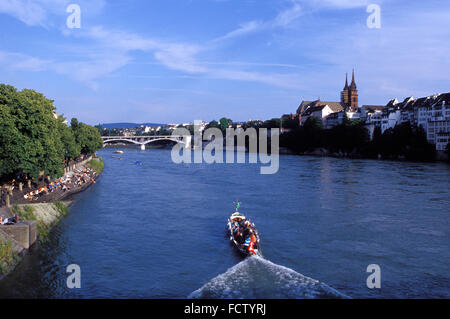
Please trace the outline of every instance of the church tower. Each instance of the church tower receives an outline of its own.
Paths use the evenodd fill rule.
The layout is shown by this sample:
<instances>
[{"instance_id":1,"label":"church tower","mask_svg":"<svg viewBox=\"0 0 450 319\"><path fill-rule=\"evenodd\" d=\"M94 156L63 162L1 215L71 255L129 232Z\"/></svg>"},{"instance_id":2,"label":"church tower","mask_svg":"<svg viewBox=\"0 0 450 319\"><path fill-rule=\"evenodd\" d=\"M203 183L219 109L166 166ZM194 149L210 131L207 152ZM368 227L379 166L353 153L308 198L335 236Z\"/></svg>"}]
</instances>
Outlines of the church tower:
<instances>
[{"instance_id":1,"label":"church tower","mask_svg":"<svg viewBox=\"0 0 450 319\"><path fill-rule=\"evenodd\" d=\"M346 79L345 86L342 92L341 93L341 103L346 111L356 112L358 109L358 92L355 80L354 70L353 69L352 76L352 81L349 87L348 82L348 75L346 72Z\"/></svg>"},{"instance_id":2,"label":"church tower","mask_svg":"<svg viewBox=\"0 0 450 319\"><path fill-rule=\"evenodd\" d=\"M352 81L348 90L349 98L349 110L353 112L356 112L358 109L358 92L355 80L354 70L353 69L352 76Z\"/></svg>"},{"instance_id":3,"label":"church tower","mask_svg":"<svg viewBox=\"0 0 450 319\"><path fill-rule=\"evenodd\" d=\"M343 108L347 108L349 104L349 92L348 79L348 75L346 72L346 77L345 86L342 92L341 93L341 104L345 107Z\"/></svg>"}]
</instances>

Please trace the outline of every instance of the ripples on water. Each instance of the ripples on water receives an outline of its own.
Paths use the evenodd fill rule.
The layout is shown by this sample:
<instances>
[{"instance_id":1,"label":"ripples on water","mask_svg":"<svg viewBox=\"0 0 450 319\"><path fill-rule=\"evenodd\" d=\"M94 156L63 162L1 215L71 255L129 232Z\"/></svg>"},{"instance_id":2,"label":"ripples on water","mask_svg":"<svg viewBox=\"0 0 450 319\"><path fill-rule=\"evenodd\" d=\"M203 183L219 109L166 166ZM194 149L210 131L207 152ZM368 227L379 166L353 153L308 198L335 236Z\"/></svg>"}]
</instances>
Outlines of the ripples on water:
<instances>
[{"instance_id":1,"label":"ripples on water","mask_svg":"<svg viewBox=\"0 0 450 319\"><path fill-rule=\"evenodd\" d=\"M122 162L112 157L112 150L105 149L98 153L105 159L105 170L97 184L78 196L68 216L52 231L49 242L33 249L13 274L0 282L0 297L59 298L164 298L205 297L314 298L349 296L355 298L395 298L450 297L449 288L450 170L447 164L426 164L380 161L288 156L280 156L280 171L274 175L259 175L259 165L225 164L173 164L168 150L126 150ZM243 261L230 245L225 235L225 223L232 210L232 202L237 199L243 202L241 211L252 218L261 233L264 259L254 258ZM80 265L82 273L82 289L67 290L65 267L73 263ZM380 264L382 272L382 290L370 290L366 288L367 265Z\"/></svg>"}]
</instances>

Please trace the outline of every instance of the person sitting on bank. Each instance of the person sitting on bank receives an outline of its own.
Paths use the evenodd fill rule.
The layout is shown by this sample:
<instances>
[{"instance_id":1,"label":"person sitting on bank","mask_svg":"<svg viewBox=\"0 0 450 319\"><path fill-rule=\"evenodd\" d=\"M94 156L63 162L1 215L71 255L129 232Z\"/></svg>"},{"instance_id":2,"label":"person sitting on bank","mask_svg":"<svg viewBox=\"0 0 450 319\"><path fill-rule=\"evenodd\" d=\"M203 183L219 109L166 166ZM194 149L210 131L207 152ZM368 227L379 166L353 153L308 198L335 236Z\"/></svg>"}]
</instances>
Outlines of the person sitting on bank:
<instances>
[{"instance_id":1,"label":"person sitting on bank","mask_svg":"<svg viewBox=\"0 0 450 319\"><path fill-rule=\"evenodd\" d=\"M19 216L16 215L16 216L8 218L7 217L4 221L2 218L1 224L4 225L12 225L18 222L19 220Z\"/></svg>"}]
</instances>

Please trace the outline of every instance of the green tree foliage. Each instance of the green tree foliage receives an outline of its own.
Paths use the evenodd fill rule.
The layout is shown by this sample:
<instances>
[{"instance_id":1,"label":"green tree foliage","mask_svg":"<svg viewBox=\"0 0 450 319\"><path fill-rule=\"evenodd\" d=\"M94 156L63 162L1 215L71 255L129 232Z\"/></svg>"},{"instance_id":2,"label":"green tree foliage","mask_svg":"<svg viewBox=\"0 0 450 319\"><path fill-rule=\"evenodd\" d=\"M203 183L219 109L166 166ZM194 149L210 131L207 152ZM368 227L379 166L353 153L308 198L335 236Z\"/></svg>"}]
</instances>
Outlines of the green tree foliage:
<instances>
[{"instance_id":1,"label":"green tree foliage","mask_svg":"<svg viewBox=\"0 0 450 319\"><path fill-rule=\"evenodd\" d=\"M58 127L65 152L65 158L66 162L70 160L70 159L74 159L78 157L81 153L81 148L79 144L77 142L73 130L64 123L64 118L60 117L58 119Z\"/></svg>"},{"instance_id":2,"label":"green tree foliage","mask_svg":"<svg viewBox=\"0 0 450 319\"><path fill-rule=\"evenodd\" d=\"M219 128L220 130L220 124L216 121L214 120L210 122L206 125L205 129L212 128Z\"/></svg>"},{"instance_id":3,"label":"green tree foliage","mask_svg":"<svg viewBox=\"0 0 450 319\"><path fill-rule=\"evenodd\" d=\"M415 127L410 125L409 122L399 124L394 128L388 129L382 135L380 127L375 128L372 141L370 141L369 133L363 122L356 120L349 120L345 116L341 124L337 125L330 129L324 129L321 120L310 116L303 125L287 133L283 134L280 139L281 146L287 147L298 153L308 152L318 148L325 148L332 153L341 153L348 156L352 155L371 158L376 158L381 154L382 158L391 159L395 159L404 158L410 160L430 161L435 159L436 152L434 145L428 143L425 132L422 127Z\"/></svg>"},{"instance_id":4,"label":"green tree foliage","mask_svg":"<svg viewBox=\"0 0 450 319\"><path fill-rule=\"evenodd\" d=\"M47 175L56 176L63 171L62 164L64 157L64 151L57 126L57 122L53 114L54 110L53 101L49 100L39 93L32 90L17 91L14 87L2 84L0 87L0 100L1 108L0 137L2 148L2 162L1 175L10 174L23 174L36 178L40 171L44 171Z\"/></svg>"},{"instance_id":5,"label":"green tree foliage","mask_svg":"<svg viewBox=\"0 0 450 319\"><path fill-rule=\"evenodd\" d=\"M324 136L325 146L329 151L334 152L341 152L347 155L353 153L360 153L364 151L368 144L370 139L369 133L363 122L358 120L350 121L345 116L342 123L325 132Z\"/></svg>"},{"instance_id":6,"label":"green tree foliage","mask_svg":"<svg viewBox=\"0 0 450 319\"><path fill-rule=\"evenodd\" d=\"M244 123L243 128L245 129L249 128L253 128L257 129L261 127L261 122L259 121L252 120L250 121L246 121L248 122Z\"/></svg>"},{"instance_id":7,"label":"green tree foliage","mask_svg":"<svg viewBox=\"0 0 450 319\"><path fill-rule=\"evenodd\" d=\"M289 116L283 116L281 120L281 124L282 128L287 129L295 129L299 127L299 124L298 119L293 119Z\"/></svg>"},{"instance_id":8,"label":"green tree foliage","mask_svg":"<svg viewBox=\"0 0 450 319\"><path fill-rule=\"evenodd\" d=\"M387 130L382 135L374 136L373 142L376 146L375 150L377 154L381 154L383 158L391 158L396 159L400 157L404 157L410 160L430 161L435 159L436 153L434 145L428 143L424 129L420 127L411 126L409 122L405 122Z\"/></svg>"},{"instance_id":9,"label":"green tree foliage","mask_svg":"<svg viewBox=\"0 0 450 319\"><path fill-rule=\"evenodd\" d=\"M100 124L96 125L95 127L98 131L100 135L102 135L103 131L102 125Z\"/></svg>"},{"instance_id":10,"label":"green tree foliage","mask_svg":"<svg viewBox=\"0 0 450 319\"><path fill-rule=\"evenodd\" d=\"M268 120L263 123L262 127L267 128L280 128L281 124L281 119L279 118L274 118L269 120Z\"/></svg>"},{"instance_id":11,"label":"green tree foliage","mask_svg":"<svg viewBox=\"0 0 450 319\"><path fill-rule=\"evenodd\" d=\"M233 124L232 120L224 117L219 120L220 130L221 128L222 132L225 132L228 127Z\"/></svg>"},{"instance_id":12,"label":"green tree foliage","mask_svg":"<svg viewBox=\"0 0 450 319\"><path fill-rule=\"evenodd\" d=\"M81 148L76 142L73 132L63 123L64 119L55 117L55 108L52 100L47 99L44 95L33 90L25 89L19 92L12 86L0 84L0 177L10 176L14 178L21 177L37 178L40 172L57 178L63 174L64 161L79 155ZM89 151L96 150L102 146L96 139L90 138L96 141L90 143Z\"/></svg>"},{"instance_id":13,"label":"green tree foliage","mask_svg":"<svg viewBox=\"0 0 450 319\"><path fill-rule=\"evenodd\" d=\"M99 132L96 128L86 124L79 122L75 117L71 121L71 128L75 137L77 143L81 149L81 153L85 154L89 154L93 153L99 149L103 146L103 141Z\"/></svg>"},{"instance_id":14,"label":"green tree foliage","mask_svg":"<svg viewBox=\"0 0 450 319\"><path fill-rule=\"evenodd\" d=\"M315 117L310 117L305 121L304 125L300 126L289 132L281 135L280 140L281 146L290 148L294 151L300 153L310 151L323 146L322 139L323 141L323 124L321 120Z\"/></svg>"},{"instance_id":15,"label":"green tree foliage","mask_svg":"<svg viewBox=\"0 0 450 319\"><path fill-rule=\"evenodd\" d=\"M123 136L123 134L119 129L115 128L110 129L106 128L105 127L102 131L101 136ZM154 132L149 132L144 134L142 135L154 135ZM73 127L72 124L71 127Z\"/></svg>"}]
</instances>

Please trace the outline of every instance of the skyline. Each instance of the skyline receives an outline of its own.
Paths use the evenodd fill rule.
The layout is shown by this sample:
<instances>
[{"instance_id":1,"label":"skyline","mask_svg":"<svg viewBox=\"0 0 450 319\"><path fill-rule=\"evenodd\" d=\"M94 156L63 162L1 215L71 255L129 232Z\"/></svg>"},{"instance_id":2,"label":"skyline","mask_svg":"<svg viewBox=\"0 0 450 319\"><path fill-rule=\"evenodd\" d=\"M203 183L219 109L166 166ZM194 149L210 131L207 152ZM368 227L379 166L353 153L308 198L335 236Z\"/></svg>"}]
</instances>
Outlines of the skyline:
<instances>
[{"instance_id":1,"label":"skyline","mask_svg":"<svg viewBox=\"0 0 450 319\"><path fill-rule=\"evenodd\" d=\"M345 74L354 68L361 104L386 104L390 98L420 97L449 91L450 73L442 71L450 69L448 39L450 35L450 5L432 1L425 3L417 1L277 0L261 4L256 1L210 0L154 1L150 3L136 0L119 3L103 0L83 1L51 0L20 1L4 0L0 3L0 82L13 85L20 89L29 88L42 92L54 101L58 112L90 124L114 122L147 122L166 123L191 122L196 119L208 121L225 116L237 121L278 117L285 113L294 113L302 99L338 100L345 81ZM70 29L66 27L67 5L77 3L81 9L81 29ZM381 6L381 29L369 29L365 23L369 15L365 10L372 2Z\"/></svg>"}]
</instances>

